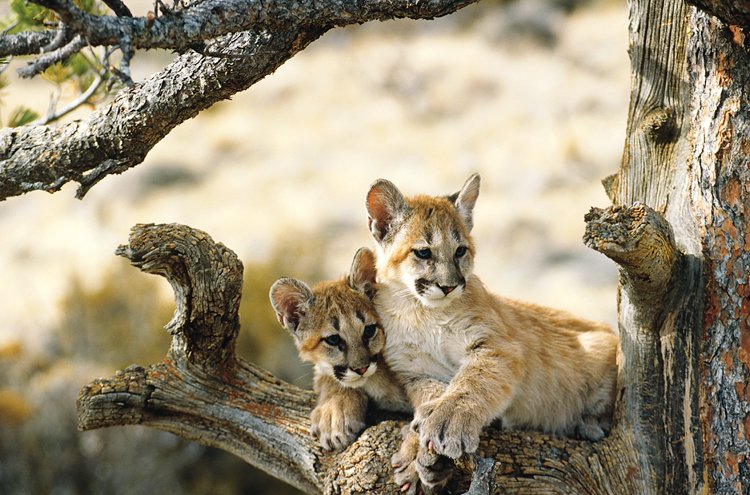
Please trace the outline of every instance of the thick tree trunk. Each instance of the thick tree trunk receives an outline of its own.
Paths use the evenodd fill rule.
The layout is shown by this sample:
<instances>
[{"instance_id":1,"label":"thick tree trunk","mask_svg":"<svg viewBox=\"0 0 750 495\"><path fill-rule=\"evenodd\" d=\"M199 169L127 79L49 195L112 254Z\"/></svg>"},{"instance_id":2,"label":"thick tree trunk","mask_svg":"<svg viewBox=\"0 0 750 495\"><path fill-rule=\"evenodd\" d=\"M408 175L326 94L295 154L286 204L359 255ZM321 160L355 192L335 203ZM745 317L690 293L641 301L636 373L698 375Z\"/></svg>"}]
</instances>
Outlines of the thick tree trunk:
<instances>
[{"instance_id":1,"label":"thick tree trunk","mask_svg":"<svg viewBox=\"0 0 750 495\"><path fill-rule=\"evenodd\" d=\"M678 0L633 0L630 5L630 47L633 81L622 169L604 182L615 206L590 211L584 241L620 265L619 323L622 345L617 411L613 433L598 443L551 438L534 432L503 432L490 428L484 436L477 457L460 462L454 489L472 493L731 494L750 493L750 381L750 240L746 216L750 209L750 142L748 94L750 67L744 30L725 22L745 22L746 2L697 2L704 6L716 6L724 22ZM228 450L309 493L396 493L388 461L398 442L398 431L407 419L372 414L372 425L350 448L338 455L324 454L308 436L313 394L295 388L233 357L240 264L231 251L212 242L206 234L181 226L137 226L128 245L117 251L145 271L165 275L174 285L179 307L169 328L175 339L166 360L148 368L132 367L108 380L99 380L81 390L79 416L82 429L121 424L147 424Z\"/></svg>"},{"instance_id":2,"label":"thick tree trunk","mask_svg":"<svg viewBox=\"0 0 750 495\"><path fill-rule=\"evenodd\" d=\"M704 13L695 13L689 51L690 79L693 89L690 119L693 132L690 138L692 146L687 165L692 177L690 196L699 228L700 249L704 259L703 274L705 285L703 300L704 311L700 332L698 387L705 465L702 473L713 493L750 493L750 349L750 225L747 218L750 212L750 107L747 100L750 86L750 57L744 31L740 27L723 25Z\"/></svg>"},{"instance_id":3,"label":"thick tree trunk","mask_svg":"<svg viewBox=\"0 0 750 495\"><path fill-rule=\"evenodd\" d=\"M641 201L664 215L672 227L679 252L679 268L662 298L643 297L645 290L634 289L624 277L619 305L621 339L625 364L622 368L623 408L629 424L633 425L642 467L652 493L750 493L750 471L748 464L750 421L748 383L750 334L748 327L750 308L746 267L750 266L750 251L745 217L749 203L748 137L748 105L742 105L750 82L750 63L743 28L724 23L677 0L640 0L630 3L630 49L633 79L626 146L620 173L606 181L613 203L623 206ZM702 6L712 6L727 21L747 24L748 2L695 2Z\"/></svg>"}]
</instances>

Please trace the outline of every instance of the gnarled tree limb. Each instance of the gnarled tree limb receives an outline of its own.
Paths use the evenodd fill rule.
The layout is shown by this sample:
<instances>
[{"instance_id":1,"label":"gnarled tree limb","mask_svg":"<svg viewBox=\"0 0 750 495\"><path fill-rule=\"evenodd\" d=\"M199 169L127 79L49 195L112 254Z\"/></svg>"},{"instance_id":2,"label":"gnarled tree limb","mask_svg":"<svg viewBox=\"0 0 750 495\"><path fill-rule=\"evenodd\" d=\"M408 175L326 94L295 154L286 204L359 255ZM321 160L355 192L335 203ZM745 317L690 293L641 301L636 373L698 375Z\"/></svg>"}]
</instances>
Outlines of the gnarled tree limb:
<instances>
[{"instance_id":1,"label":"gnarled tree limb","mask_svg":"<svg viewBox=\"0 0 750 495\"><path fill-rule=\"evenodd\" d=\"M389 459L399 445L400 431L408 419L374 411L370 418L371 425L343 454L324 453L310 435L309 416L314 405L314 394L283 382L255 366L234 356L234 343L238 328L237 310L241 291L242 264L228 248L214 243L207 234L183 225L136 225L127 244L116 250L145 272L164 275L173 286L178 304L174 317L167 327L174 339L165 360L149 367L132 366L108 379L96 380L82 389L78 401L79 426L83 430L127 424L148 425L228 451L308 493L398 493L398 488L393 483ZM494 493L550 493L621 494L644 493L637 458L627 426L620 422L609 437L597 443L550 437L534 432L511 432L489 427L483 436L477 458L459 464L452 490L478 495Z\"/></svg>"},{"instance_id":2,"label":"gnarled tree limb","mask_svg":"<svg viewBox=\"0 0 750 495\"><path fill-rule=\"evenodd\" d=\"M3 34L0 38L0 56L34 55L42 52L44 48L54 41L58 33L52 30L46 31L30 31L14 34Z\"/></svg>"},{"instance_id":3,"label":"gnarled tree limb","mask_svg":"<svg viewBox=\"0 0 750 495\"><path fill-rule=\"evenodd\" d=\"M216 0L199 3L181 15L160 17L161 24L152 26L148 31L152 37L171 22L181 26L174 29L180 39L163 46L179 47L182 52L196 41L239 30L208 42L204 50L210 57L191 51L180 56L166 68L142 82L120 92L110 104L99 109L84 119L59 127L21 127L0 130L0 200L34 190L57 191L67 182L74 181L83 184L76 195L81 198L89 188L106 175L123 171L140 164L151 149L176 126L217 102L247 88L274 71L284 62L334 26L400 17L431 18L452 12L476 0L460 0L348 2L267 2L234 0L230 2ZM137 31L122 26L147 22L142 18L118 17L96 17L79 11L68 1L50 1L48 6L71 12L69 18L80 16L82 25L68 23L73 32L85 25L96 31L100 23L116 23L112 36L97 41L89 31L83 33L89 43L120 44L126 36L129 48L143 47ZM28 48L40 44L28 42ZM211 31L213 24L221 27Z\"/></svg>"},{"instance_id":4,"label":"gnarled tree limb","mask_svg":"<svg viewBox=\"0 0 750 495\"><path fill-rule=\"evenodd\" d=\"M247 30L284 30L291 26L304 26L311 28L325 26L329 28L374 20L384 20L396 18L433 18L453 12L461 6L472 2L468 0L461 1L429 0L414 2L394 0L370 0L366 2L351 2L339 0L321 0L317 1L209 0L194 3L186 8L150 21L145 17L96 16L79 9L71 0L33 0L33 2L55 11L70 29L85 36L91 46L104 46L118 45L125 32L135 49L159 48L179 50L196 43Z\"/></svg>"}]
</instances>

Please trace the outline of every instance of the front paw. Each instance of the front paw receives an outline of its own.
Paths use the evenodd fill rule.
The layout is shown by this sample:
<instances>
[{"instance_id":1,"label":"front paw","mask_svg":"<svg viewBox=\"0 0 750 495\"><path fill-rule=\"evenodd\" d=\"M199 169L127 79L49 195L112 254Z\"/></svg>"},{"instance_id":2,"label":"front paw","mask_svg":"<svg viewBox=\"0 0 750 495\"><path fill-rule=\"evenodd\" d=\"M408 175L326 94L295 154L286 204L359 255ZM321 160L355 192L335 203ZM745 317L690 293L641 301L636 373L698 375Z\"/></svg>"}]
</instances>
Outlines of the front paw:
<instances>
[{"instance_id":1,"label":"front paw","mask_svg":"<svg viewBox=\"0 0 750 495\"><path fill-rule=\"evenodd\" d=\"M425 494L434 494L441 493L453 474L454 468L454 463L452 459L420 447L415 463L415 467L424 490Z\"/></svg>"},{"instance_id":2,"label":"front paw","mask_svg":"<svg viewBox=\"0 0 750 495\"><path fill-rule=\"evenodd\" d=\"M410 430L406 429L402 433L403 439L400 449L391 459L391 463L394 470L394 480L402 494L411 495L419 494L430 495L440 493L449 480L453 470L453 462L448 458L429 452L419 447L419 439L417 434Z\"/></svg>"},{"instance_id":3,"label":"front paw","mask_svg":"<svg viewBox=\"0 0 750 495\"><path fill-rule=\"evenodd\" d=\"M337 401L333 401L320 404L314 409L311 415L311 434L318 439L321 446L328 451L335 451L342 450L351 444L365 427L363 412L349 408Z\"/></svg>"},{"instance_id":4,"label":"front paw","mask_svg":"<svg viewBox=\"0 0 750 495\"><path fill-rule=\"evenodd\" d=\"M419 432L420 445L429 452L433 451L453 459L457 459L464 453L473 453L478 448L480 432L485 423L477 413L464 405L448 399L437 399L423 404L416 409L411 428Z\"/></svg>"}]
</instances>

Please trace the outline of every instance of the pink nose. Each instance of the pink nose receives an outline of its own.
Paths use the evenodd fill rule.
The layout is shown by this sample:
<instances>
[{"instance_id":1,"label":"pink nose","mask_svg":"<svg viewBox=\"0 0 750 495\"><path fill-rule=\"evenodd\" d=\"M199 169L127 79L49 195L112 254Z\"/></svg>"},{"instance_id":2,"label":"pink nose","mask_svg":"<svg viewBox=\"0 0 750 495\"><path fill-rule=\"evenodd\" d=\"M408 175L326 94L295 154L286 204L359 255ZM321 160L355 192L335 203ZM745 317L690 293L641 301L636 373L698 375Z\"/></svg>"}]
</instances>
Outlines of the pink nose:
<instances>
[{"instance_id":1,"label":"pink nose","mask_svg":"<svg viewBox=\"0 0 750 495\"><path fill-rule=\"evenodd\" d=\"M451 293L456 287L457 286L440 286L439 284L439 287L445 295L447 295Z\"/></svg>"},{"instance_id":2,"label":"pink nose","mask_svg":"<svg viewBox=\"0 0 750 495\"><path fill-rule=\"evenodd\" d=\"M369 366L365 366L367 367L364 367L356 369L353 369L351 370L360 375L364 375L367 371L369 368Z\"/></svg>"}]
</instances>

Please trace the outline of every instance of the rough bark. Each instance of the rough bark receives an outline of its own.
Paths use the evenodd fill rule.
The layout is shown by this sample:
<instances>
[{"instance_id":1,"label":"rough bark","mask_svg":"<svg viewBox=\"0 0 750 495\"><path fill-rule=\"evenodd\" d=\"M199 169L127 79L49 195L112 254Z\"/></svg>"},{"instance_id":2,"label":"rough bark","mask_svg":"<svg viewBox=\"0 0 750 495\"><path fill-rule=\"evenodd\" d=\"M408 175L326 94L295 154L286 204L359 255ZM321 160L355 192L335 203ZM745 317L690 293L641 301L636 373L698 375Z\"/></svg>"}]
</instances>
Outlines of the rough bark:
<instances>
[{"instance_id":1,"label":"rough bark","mask_svg":"<svg viewBox=\"0 0 750 495\"><path fill-rule=\"evenodd\" d=\"M748 162L748 106L742 106L750 80L750 67L744 31L676 0L638 0L630 3L630 51L633 78L627 137L620 173L605 182L615 205L646 204L669 221L678 251L677 266L664 299L648 297L648 287L633 288L633 277L622 276L619 304L620 332L625 365L621 367L621 385L625 392L620 406L635 432L635 440L650 493L699 493L738 494L750 492L749 450L750 412L748 389L750 336L747 280L748 252L746 208L750 204ZM747 2L706 2L695 2L709 6L723 19L747 25L740 14L747 11Z\"/></svg>"},{"instance_id":2,"label":"rough bark","mask_svg":"<svg viewBox=\"0 0 750 495\"><path fill-rule=\"evenodd\" d=\"M237 311L241 289L242 267L234 253L199 230L173 225L136 225L127 244L116 251L144 271L165 276L173 286L178 304L175 314L167 328L174 338L165 360L148 367L132 366L108 379L96 380L82 389L78 401L79 427L85 429L128 424L141 424L156 427L202 443L227 450L308 493L398 493L398 489L393 483L389 460L399 445L400 431L408 419L374 411L370 418L371 427L342 454L327 454L320 449L310 434L309 416L314 405L314 394L282 382L251 364L236 358L233 351L238 328ZM580 493L585 494L642 493L631 432L617 427L607 439L596 443L549 437L535 432L510 432L489 428L483 437L478 455L459 462L452 490L473 494L506 493Z\"/></svg>"},{"instance_id":3,"label":"rough bark","mask_svg":"<svg viewBox=\"0 0 750 495\"><path fill-rule=\"evenodd\" d=\"M688 2L696 6L717 17L727 24L740 26L744 28L750 27L750 1L744 0L735 0L731 1L723 0L688 0Z\"/></svg>"},{"instance_id":4,"label":"rough bark","mask_svg":"<svg viewBox=\"0 0 750 495\"><path fill-rule=\"evenodd\" d=\"M54 192L70 181L79 182L77 197L81 197L95 184L107 175L120 173L141 163L152 148L176 126L217 102L226 99L258 82L332 27L401 17L431 18L452 12L476 0L437 0L425 2L393 1L363 2L265 2L246 0L200 2L182 13L158 18L149 28L147 18L93 16L79 11L67 0L45 2L62 12L70 12L62 18L71 23L66 29L68 36L80 32L89 43L120 44L126 50L147 46L140 42L134 25L141 26L152 38L162 27L176 39L166 45L186 52L164 69L144 81L122 91L109 103L84 119L61 126L27 126L0 130L0 200L35 190ZM17 54L23 45L37 52L47 38L29 35L24 37L18 34L5 43L0 40L0 57L3 46ZM217 36L200 48L203 54L188 49L196 42ZM96 40L97 32L110 33L106 39ZM171 32L164 26L174 26Z\"/></svg>"},{"instance_id":5,"label":"rough bark","mask_svg":"<svg viewBox=\"0 0 750 495\"><path fill-rule=\"evenodd\" d=\"M206 0L194 2L183 9L174 11L156 18L124 16L99 16L90 14L80 9L70 0L31 0L35 3L55 11L69 29L84 36L91 46L115 46L121 43L124 34L134 49L160 48L181 50L197 43L229 34L250 30L283 31L290 26L325 27L329 28L374 20L384 20L396 18L431 18L447 14L470 2L447 2L443 0L429 0L417 2L407 2L392 0L372 0L357 3L340 0L289 1L235 0Z\"/></svg>"},{"instance_id":6,"label":"rough bark","mask_svg":"<svg viewBox=\"0 0 750 495\"><path fill-rule=\"evenodd\" d=\"M694 89L691 104L692 147L688 165L694 176L690 192L696 218L702 227L699 238L704 259L703 274L705 281L704 313L702 318L699 379L700 410L705 457L704 475L711 491L721 494L750 493L750 335L750 284L748 280L750 261L750 225L747 218L750 213L750 173L748 158L750 154L750 109L746 102L750 80L750 57L744 31L735 27L725 25L705 14L697 12L692 15L693 26L689 49L690 81Z\"/></svg>"}]
</instances>

